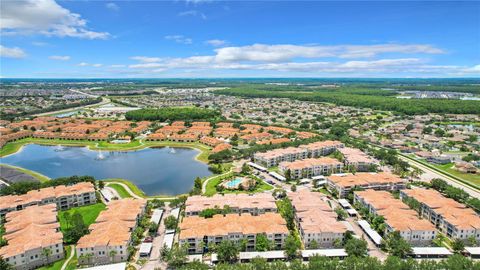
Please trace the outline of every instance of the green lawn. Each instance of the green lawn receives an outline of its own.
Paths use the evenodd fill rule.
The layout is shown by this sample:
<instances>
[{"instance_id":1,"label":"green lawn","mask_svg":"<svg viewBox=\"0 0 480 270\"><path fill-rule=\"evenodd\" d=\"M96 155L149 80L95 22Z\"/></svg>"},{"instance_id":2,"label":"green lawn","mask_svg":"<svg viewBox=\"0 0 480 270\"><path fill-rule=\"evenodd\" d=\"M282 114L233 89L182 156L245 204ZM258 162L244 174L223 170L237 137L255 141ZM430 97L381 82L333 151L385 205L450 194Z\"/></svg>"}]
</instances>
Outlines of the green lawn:
<instances>
[{"instance_id":1,"label":"green lawn","mask_svg":"<svg viewBox=\"0 0 480 270\"><path fill-rule=\"evenodd\" d=\"M15 166L4 164L0 164L0 168L2 166L13 168L24 173L32 176L37 179L41 182L45 182L50 180L50 178L37 172L33 171L23 168Z\"/></svg>"},{"instance_id":2,"label":"green lawn","mask_svg":"<svg viewBox=\"0 0 480 270\"><path fill-rule=\"evenodd\" d=\"M208 182L206 187L206 191L203 195L207 196L211 196L217 193L216 188L216 186L220 184L223 180L231 178L233 175L233 173L230 173L222 177L218 176L214 178L213 178ZM232 193L236 194L241 193L256 193L274 189L275 188L262 180L258 178L255 179L259 182L258 183L253 191L228 190L226 189L222 192L226 194Z\"/></svg>"},{"instance_id":3,"label":"green lawn","mask_svg":"<svg viewBox=\"0 0 480 270\"><path fill-rule=\"evenodd\" d=\"M66 250L65 254L65 258L61 260L57 261L52 264L38 268L38 270L60 270L64 263L69 257L71 253L71 248L70 246L66 246L65 249ZM71 258L73 259L69 262L68 266L70 266L74 258ZM66 267L68 268L65 269L75 269L75 267L71 268Z\"/></svg>"},{"instance_id":4,"label":"green lawn","mask_svg":"<svg viewBox=\"0 0 480 270\"><path fill-rule=\"evenodd\" d=\"M72 216L75 211L77 211L81 214L86 225L89 226L93 223L94 223L100 212L104 210L107 207L102 203L98 203L94 204L80 207L76 207L68 210L63 211L59 211L58 215L61 228L62 231L65 231L67 227L66 221L64 217L64 213L69 212Z\"/></svg>"},{"instance_id":5,"label":"green lawn","mask_svg":"<svg viewBox=\"0 0 480 270\"><path fill-rule=\"evenodd\" d=\"M216 188L217 185L221 183L221 181L225 179L230 178L233 176L233 172L231 172L224 175L220 175L212 177L209 181L206 186L206 190L204 194L203 195L207 196L211 196L217 193Z\"/></svg>"},{"instance_id":6,"label":"green lawn","mask_svg":"<svg viewBox=\"0 0 480 270\"><path fill-rule=\"evenodd\" d=\"M123 198L128 198L132 197L130 195L124 187L119 184L115 183L111 183L107 186L110 187L116 190L116 191L122 199Z\"/></svg>"},{"instance_id":7,"label":"green lawn","mask_svg":"<svg viewBox=\"0 0 480 270\"><path fill-rule=\"evenodd\" d=\"M133 193L140 197L144 198L146 197L145 193L134 184L128 180L116 178L111 178L109 179L102 179L102 181L109 182L119 182L124 184L128 186ZM111 183L110 185L111 185L115 183Z\"/></svg>"},{"instance_id":8,"label":"green lawn","mask_svg":"<svg viewBox=\"0 0 480 270\"><path fill-rule=\"evenodd\" d=\"M453 163L450 163L441 165L434 164L430 164L433 166L439 169L447 172L455 176L464 180L472 183L478 186L480 186L480 174L471 174L459 172L459 171L453 168L451 168L455 165Z\"/></svg>"}]
</instances>

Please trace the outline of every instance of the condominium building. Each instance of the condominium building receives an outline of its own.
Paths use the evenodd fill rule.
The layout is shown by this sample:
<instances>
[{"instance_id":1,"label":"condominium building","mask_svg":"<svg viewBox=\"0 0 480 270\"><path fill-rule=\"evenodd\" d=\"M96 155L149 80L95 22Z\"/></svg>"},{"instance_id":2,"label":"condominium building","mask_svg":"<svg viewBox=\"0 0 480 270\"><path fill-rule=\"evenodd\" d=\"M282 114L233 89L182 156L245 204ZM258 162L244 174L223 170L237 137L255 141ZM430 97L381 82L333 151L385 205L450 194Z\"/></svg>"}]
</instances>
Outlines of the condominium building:
<instances>
[{"instance_id":1,"label":"condominium building","mask_svg":"<svg viewBox=\"0 0 480 270\"><path fill-rule=\"evenodd\" d=\"M320 175L328 175L333 173L337 173L342 172L343 164L336 159L328 157L323 157L319 158L309 158L302 160L298 160L291 162L281 162L279 166L280 171L284 174L289 170L292 179L296 179L303 178L312 177Z\"/></svg>"},{"instance_id":2,"label":"condominium building","mask_svg":"<svg viewBox=\"0 0 480 270\"><path fill-rule=\"evenodd\" d=\"M41 266L64 258L63 238L57 218L56 206L53 203L41 206L35 205L23 210L12 212L6 214L6 222L4 225L5 231L3 238L7 241L7 245L0 248L0 256L4 258L6 262L18 270L24 270L35 269ZM51 250L47 258L45 249Z\"/></svg>"},{"instance_id":3,"label":"condominium building","mask_svg":"<svg viewBox=\"0 0 480 270\"><path fill-rule=\"evenodd\" d=\"M188 216L183 219L179 227L180 231L179 241L181 245L188 244L188 253L203 253L210 244L219 244L225 240L229 240L239 244L245 239L246 241L246 251L253 251L255 248L257 234L265 234L268 239L273 243L276 249L280 249L284 247L285 240L289 232L284 219L277 213L265 213L265 214L254 216L247 214L237 215L239 214L216 215L211 218L204 218L197 216Z\"/></svg>"},{"instance_id":4,"label":"condominium building","mask_svg":"<svg viewBox=\"0 0 480 270\"><path fill-rule=\"evenodd\" d=\"M477 243L480 241L480 218L474 210L466 207L466 206L442 195L438 192L432 189L424 189L419 188L415 189L407 189L400 192L401 199L413 199L420 203L420 215L431 222L442 232L452 238L466 240L472 238L476 239Z\"/></svg>"},{"instance_id":5,"label":"condominium building","mask_svg":"<svg viewBox=\"0 0 480 270\"><path fill-rule=\"evenodd\" d=\"M223 209L226 205L233 213L242 214L248 213L254 216L270 212L277 212L277 207L274 199L272 195L268 193L258 193L253 195L241 193L242 194L227 194L223 195L217 194L211 197L201 196L197 195L188 197L185 204L185 216L191 216L198 215L202 210L217 208Z\"/></svg>"},{"instance_id":6,"label":"condominium building","mask_svg":"<svg viewBox=\"0 0 480 270\"><path fill-rule=\"evenodd\" d=\"M346 147L342 148L339 148L338 151L343 154L344 158L344 162L345 166L349 167L351 166L355 168L355 170L360 172L363 171L369 171L372 166L374 166L378 165L378 162L360 150L353 148Z\"/></svg>"},{"instance_id":7,"label":"condominium building","mask_svg":"<svg viewBox=\"0 0 480 270\"><path fill-rule=\"evenodd\" d=\"M301 148L289 147L288 148L276 149L261 153L255 153L254 156L255 163L268 167L276 166L280 163L286 161L292 162L293 161L307 158L308 154L307 150Z\"/></svg>"},{"instance_id":8,"label":"condominium building","mask_svg":"<svg viewBox=\"0 0 480 270\"><path fill-rule=\"evenodd\" d=\"M359 187L364 189L385 190L399 190L405 188L405 181L399 177L390 173L386 172L372 173L361 172L354 174L339 174L331 175L327 177L327 187L332 191L337 193L339 198L345 197L351 189L355 187Z\"/></svg>"},{"instance_id":9,"label":"condominium building","mask_svg":"<svg viewBox=\"0 0 480 270\"><path fill-rule=\"evenodd\" d=\"M89 227L90 233L82 237L78 242L76 246L76 251L79 264L91 264L95 265L102 264L122 262L127 260L129 256L128 247L131 242L131 234L134 231L145 211L146 200L129 199L115 200L109 203L106 210L102 211L94 223Z\"/></svg>"},{"instance_id":10,"label":"condominium building","mask_svg":"<svg viewBox=\"0 0 480 270\"><path fill-rule=\"evenodd\" d=\"M306 190L296 192L288 193L288 197L290 198L295 214L295 220L299 229L301 238L306 248L311 247L312 242L316 242L318 246L327 248L334 247L336 243L341 243L347 230L346 226L337 220L337 216L325 200L325 196L317 192L311 192Z\"/></svg>"},{"instance_id":11,"label":"condominium building","mask_svg":"<svg viewBox=\"0 0 480 270\"><path fill-rule=\"evenodd\" d=\"M436 235L436 231L435 226L431 224L428 220L419 218L417 212L413 210L407 205L400 200L393 197L391 193L384 191L367 190L363 191L356 191L354 194L354 202L366 208L372 214L376 216L383 216L386 226L384 233L387 234L397 230L404 239L413 245L418 246L429 245Z\"/></svg>"},{"instance_id":12,"label":"condominium building","mask_svg":"<svg viewBox=\"0 0 480 270\"><path fill-rule=\"evenodd\" d=\"M53 203L57 204L57 210L66 210L70 208L96 203L95 186L89 182L82 182L69 186L62 185L54 187L50 187L37 190L33 190L21 195L16 195L0 196L0 217L4 217L6 213L21 210L33 205L43 205Z\"/></svg>"},{"instance_id":13,"label":"condominium building","mask_svg":"<svg viewBox=\"0 0 480 270\"><path fill-rule=\"evenodd\" d=\"M329 140L325 141L320 141L301 146L300 147L307 150L309 155L309 157L315 158L316 157L324 156L329 154L340 148L344 147L344 144L338 141L334 141Z\"/></svg>"}]
</instances>

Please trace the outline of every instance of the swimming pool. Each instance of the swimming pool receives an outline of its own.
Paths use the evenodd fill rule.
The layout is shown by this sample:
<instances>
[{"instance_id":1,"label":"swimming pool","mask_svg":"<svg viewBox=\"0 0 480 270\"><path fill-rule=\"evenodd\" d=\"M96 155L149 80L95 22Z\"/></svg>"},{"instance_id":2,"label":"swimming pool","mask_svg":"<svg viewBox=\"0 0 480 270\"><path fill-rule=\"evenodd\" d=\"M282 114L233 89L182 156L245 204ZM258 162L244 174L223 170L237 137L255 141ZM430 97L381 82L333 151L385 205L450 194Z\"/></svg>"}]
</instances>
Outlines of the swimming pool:
<instances>
[{"instance_id":1,"label":"swimming pool","mask_svg":"<svg viewBox=\"0 0 480 270\"><path fill-rule=\"evenodd\" d=\"M231 180L226 183L227 188L236 188L242 181L242 179L240 178L236 178L232 180Z\"/></svg>"}]
</instances>

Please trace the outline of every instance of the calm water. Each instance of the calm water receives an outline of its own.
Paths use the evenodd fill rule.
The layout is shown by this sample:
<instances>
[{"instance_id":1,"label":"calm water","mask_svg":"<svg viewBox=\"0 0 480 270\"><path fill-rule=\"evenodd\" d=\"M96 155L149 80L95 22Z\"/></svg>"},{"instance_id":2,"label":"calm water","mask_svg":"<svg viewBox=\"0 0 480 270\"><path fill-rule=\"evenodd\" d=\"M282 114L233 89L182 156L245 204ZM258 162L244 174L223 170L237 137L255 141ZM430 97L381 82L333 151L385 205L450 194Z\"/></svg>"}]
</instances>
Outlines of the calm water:
<instances>
[{"instance_id":1,"label":"calm water","mask_svg":"<svg viewBox=\"0 0 480 270\"><path fill-rule=\"evenodd\" d=\"M191 190L194 178L211 175L207 165L195 160L198 150L183 148L148 148L136 151L120 152L92 151L85 147L68 147L46 146L31 144L23 147L21 151L1 159L2 163L23 167L43 174L52 178L75 175L91 175L97 179L112 178L123 178L132 181L148 195L171 194L178 194L185 193Z\"/></svg>"}]
</instances>

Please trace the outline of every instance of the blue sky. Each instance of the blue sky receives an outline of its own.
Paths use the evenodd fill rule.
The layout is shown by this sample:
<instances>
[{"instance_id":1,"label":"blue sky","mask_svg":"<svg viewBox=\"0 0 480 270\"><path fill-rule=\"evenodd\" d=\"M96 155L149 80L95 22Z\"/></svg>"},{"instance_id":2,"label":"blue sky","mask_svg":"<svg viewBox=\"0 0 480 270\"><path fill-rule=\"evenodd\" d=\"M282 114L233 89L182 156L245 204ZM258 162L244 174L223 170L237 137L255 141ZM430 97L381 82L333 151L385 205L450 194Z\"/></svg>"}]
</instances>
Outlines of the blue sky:
<instances>
[{"instance_id":1,"label":"blue sky","mask_svg":"<svg viewBox=\"0 0 480 270\"><path fill-rule=\"evenodd\" d=\"M302 1L209 1L201 0L179 1L98 1L4 0L0 8L1 42L1 77L64 78L233 77L480 77L480 2L463 2L431 1L427 2L361 1L350 2Z\"/></svg>"}]
</instances>

